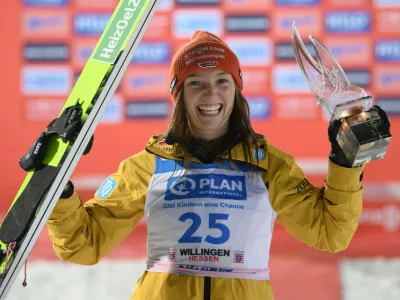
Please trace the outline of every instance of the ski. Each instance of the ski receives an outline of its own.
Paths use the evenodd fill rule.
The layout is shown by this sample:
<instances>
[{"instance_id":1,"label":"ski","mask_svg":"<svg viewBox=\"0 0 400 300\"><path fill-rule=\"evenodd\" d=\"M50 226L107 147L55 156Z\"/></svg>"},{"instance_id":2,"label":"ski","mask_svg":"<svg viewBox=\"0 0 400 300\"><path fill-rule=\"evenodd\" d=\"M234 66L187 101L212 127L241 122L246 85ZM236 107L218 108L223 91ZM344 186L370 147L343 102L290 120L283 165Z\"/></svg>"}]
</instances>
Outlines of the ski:
<instances>
[{"instance_id":1,"label":"ski","mask_svg":"<svg viewBox=\"0 0 400 300\"><path fill-rule=\"evenodd\" d=\"M89 59L78 78L56 120L50 123L31 150L36 154L46 141L45 156L35 168L27 171L27 175L24 180L0 226L0 300L4 299L27 258L78 162L91 142L95 129L99 122L136 50L150 21L158 6L160 0L120 0L97 43ZM78 131L74 126L79 123Z\"/></svg>"}]
</instances>

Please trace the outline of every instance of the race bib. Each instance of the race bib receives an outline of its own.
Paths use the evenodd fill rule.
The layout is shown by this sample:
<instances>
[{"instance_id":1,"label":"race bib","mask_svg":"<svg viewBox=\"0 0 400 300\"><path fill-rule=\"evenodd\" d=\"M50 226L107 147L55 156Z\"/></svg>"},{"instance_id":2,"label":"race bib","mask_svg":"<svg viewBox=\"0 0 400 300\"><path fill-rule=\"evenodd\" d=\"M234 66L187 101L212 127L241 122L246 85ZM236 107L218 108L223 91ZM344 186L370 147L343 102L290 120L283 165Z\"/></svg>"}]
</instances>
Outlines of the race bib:
<instances>
[{"instance_id":1,"label":"race bib","mask_svg":"<svg viewBox=\"0 0 400 300\"><path fill-rule=\"evenodd\" d=\"M184 177L182 167L176 166L174 161L157 158L156 169L148 189L145 208L145 214L147 218L148 236L148 255L147 270L157 272L164 272L224 277L269 279L268 268L269 251L274 222L276 215L270 204L267 190L259 173L255 172L247 172L245 168L240 166L238 171L231 168L227 169L221 167L216 164L193 164L188 172Z\"/></svg>"}]
</instances>

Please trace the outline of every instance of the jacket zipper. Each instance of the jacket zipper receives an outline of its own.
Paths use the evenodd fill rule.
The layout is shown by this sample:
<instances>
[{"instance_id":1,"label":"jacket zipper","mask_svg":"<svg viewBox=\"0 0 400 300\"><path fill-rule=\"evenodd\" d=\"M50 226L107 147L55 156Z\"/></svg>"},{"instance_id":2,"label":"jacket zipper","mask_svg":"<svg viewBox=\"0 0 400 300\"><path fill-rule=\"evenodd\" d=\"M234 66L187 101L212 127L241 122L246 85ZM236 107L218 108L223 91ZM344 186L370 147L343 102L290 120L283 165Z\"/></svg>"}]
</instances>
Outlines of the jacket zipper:
<instances>
[{"instance_id":1,"label":"jacket zipper","mask_svg":"<svg viewBox=\"0 0 400 300\"><path fill-rule=\"evenodd\" d=\"M204 300L210 300L211 298L211 277L206 277L205 275L204 280Z\"/></svg>"}]
</instances>

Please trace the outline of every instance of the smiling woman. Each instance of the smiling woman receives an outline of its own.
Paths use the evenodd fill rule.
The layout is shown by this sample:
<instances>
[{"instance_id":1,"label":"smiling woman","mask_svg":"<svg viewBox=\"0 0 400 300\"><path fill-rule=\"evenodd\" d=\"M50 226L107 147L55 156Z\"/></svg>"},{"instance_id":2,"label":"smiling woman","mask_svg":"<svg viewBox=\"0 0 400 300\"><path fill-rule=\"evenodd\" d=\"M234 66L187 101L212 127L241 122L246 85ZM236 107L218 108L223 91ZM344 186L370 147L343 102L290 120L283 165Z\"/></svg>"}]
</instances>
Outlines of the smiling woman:
<instances>
[{"instance_id":1,"label":"smiling woman","mask_svg":"<svg viewBox=\"0 0 400 300\"><path fill-rule=\"evenodd\" d=\"M209 70L201 72L195 73L185 78L184 87L185 92L183 97L186 113L189 120L190 129L192 136L206 140L212 140L226 134L228 130L229 120L233 109L233 105L235 98L235 92L236 88L232 76L227 72L222 72L219 70Z\"/></svg>"},{"instance_id":2,"label":"smiling woman","mask_svg":"<svg viewBox=\"0 0 400 300\"><path fill-rule=\"evenodd\" d=\"M176 52L172 60L169 76L171 84L170 91L173 99L176 103L168 131L160 136L154 141L154 145L164 140L168 143L176 143L180 148L173 148L178 151L182 150L184 164L187 169L192 156L204 163L209 163L218 160L218 156L222 155L226 152L230 157L229 149L239 143L243 148L243 159L249 163L249 168L253 167L253 160L252 145L264 143L264 137L254 132L250 122L250 111L248 103L241 93L243 88L242 75L238 58L225 42L216 36L205 31L196 31L193 35L192 40Z\"/></svg>"},{"instance_id":3,"label":"smiling woman","mask_svg":"<svg viewBox=\"0 0 400 300\"><path fill-rule=\"evenodd\" d=\"M175 104L167 131L151 138L144 150L124 160L117 171L104 181L92 199L82 204L70 181L47 223L56 254L63 260L88 265L96 263L130 235L142 217L146 217L147 235L147 260L145 270L136 287L131 299L196 300L218 299L223 300L273 300L273 295L270 282L269 261L270 246L276 218L297 239L318 250L333 252L344 250L349 244L356 229L361 212L363 187L361 182L364 166L350 168L336 141L337 123L330 123L329 137L332 144L328 174L323 187L314 187L291 156L271 145L266 137L253 131L250 121L249 105L242 94L243 84L238 58L224 42L213 34L198 30L189 42L174 55L169 74L171 95Z\"/></svg>"}]
</instances>

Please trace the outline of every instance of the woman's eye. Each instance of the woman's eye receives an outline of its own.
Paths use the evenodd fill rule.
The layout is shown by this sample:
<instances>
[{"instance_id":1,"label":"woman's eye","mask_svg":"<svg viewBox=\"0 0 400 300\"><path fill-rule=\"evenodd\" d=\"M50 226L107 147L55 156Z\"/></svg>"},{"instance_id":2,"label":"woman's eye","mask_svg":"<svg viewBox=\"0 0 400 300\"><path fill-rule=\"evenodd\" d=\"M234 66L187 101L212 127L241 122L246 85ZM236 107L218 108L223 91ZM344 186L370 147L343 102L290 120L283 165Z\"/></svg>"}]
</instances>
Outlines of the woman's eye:
<instances>
[{"instance_id":1,"label":"woman's eye","mask_svg":"<svg viewBox=\"0 0 400 300\"><path fill-rule=\"evenodd\" d=\"M194 81L190 82L190 85L193 86L200 86L201 84L201 82L197 81Z\"/></svg>"},{"instance_id":2,"label":"woman's eye","mask_svg":"<svg viewBox=\"0 0 400 300\"><path fill-rule=\"evenodd\" d=\"M219 84L223 84L229 81L225 79L220 79L216 82Z\"/></svg>"}]
</instances>

